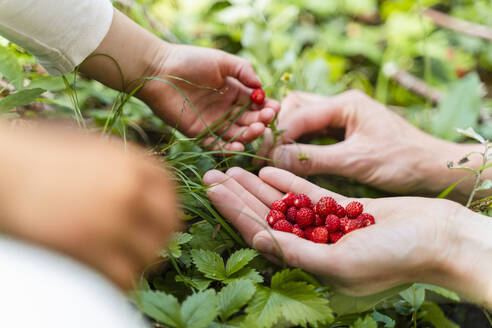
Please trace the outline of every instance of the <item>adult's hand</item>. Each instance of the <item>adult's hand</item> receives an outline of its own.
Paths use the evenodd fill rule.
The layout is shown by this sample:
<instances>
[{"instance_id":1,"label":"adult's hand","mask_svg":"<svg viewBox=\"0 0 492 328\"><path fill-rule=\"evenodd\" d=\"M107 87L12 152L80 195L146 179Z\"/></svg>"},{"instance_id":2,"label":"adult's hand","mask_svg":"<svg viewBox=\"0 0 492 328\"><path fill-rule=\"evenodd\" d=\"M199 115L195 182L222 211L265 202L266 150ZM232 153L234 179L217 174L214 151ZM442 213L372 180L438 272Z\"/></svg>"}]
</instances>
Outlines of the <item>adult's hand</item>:
<instances>
[{"instance_id":1,"label":"adult's hand","mask_svg":"<svg viewBox=\"0 0 492 328\"><path fill-rule=\"evenodd\" d=\"M178 212L173 183L161 164L136 147L128 145L127 151L121 142L102 141L99 137L80 134L54 127L11 129L1 124L0 131L0 147L6 155L0 158L0 232L63 252L99 270L124 289L129 289L144 267L153 262L171 233L178 226Z\"/></svg>"},{"instance_id":2,"label":"adult's hand","mask_svg":"<svg viewBox=\"0 0 492 328\"><path fill-rule=\"evenodd\" d=\"M424 133L384 106L359 91L350 91L333 97L327 97L303 93L292 93L283 102L278 121L278 129L286 131L280 139L280 144L273 145L273 137L267 135L265 144L260 155L269 156L274 160L273 165L301 175L332 174L345 176L390 192L412 194L436 195L469 173L467 172L447 169L447 162L460 160L465 154L475 151L482 151L481 146L471 145L461 145L441 140ZM293 143L302 136L321 131L334 135L341 130L344 140L333 145L325 146ZM458 186L451 195L456 200L465 201L472 190L473 181L470 180ZM471 166L480 167L481 159L477 156L471 156Z\"/></svg>"},{"instance_id":3,"label":"adult's hand","mask_svg":"<svg viewBox=\"0 0 492 328\"><path fill-rule=\"evenodd\" d=\"M236 113L242 106L248 103L252 89L261 87L261 83L248 61L221 51L196 47L169 44L156 37L115 9L113 23L109 32L95 53L109 55L117 61L123 72L123 84L117 66L106 56L93 56L80 67L83 72L113 88L130 90L141 82L143 77L157 77L171 82L186 95L195 108L186 102L182 94L173 87L161 81L153 80L149 82L136 95L145 102L165 121L172 126L176 127L189 137L195 137L226 115L232 107ZM269 123L280 109L279 103L267 99L263 106L251 105L225 134L228 124L223 125L215 134L223 136L224 141L233 141L224 148L231 150L240 151L244 149L243 145L259 137L264 132L265 124ZM176 77L182 80L175 79L168 76ZM233 115L227 115L226 119Z\"/></svg>"},{"instance_id":4,"label":"adult's hand","mask_svg":"<svg viewBox=\"0 0 492 328\"><path fill-rule=\"evenodd\" d=\"M271 203L289 191L306 194L316 201L325 196L332 196L343 205L353 200L323 189L286 171L274 168L264 168L258 177L239 168L233 168L225 174L217 171L209 171L203 180L211 187L208 194L217 209L240 231L246 242L273 261L279 262L283 255L289 265L302 268L315 274L325 283L329 283L341 292L352 295L367 295L409 282L422 282L440 285L456 290L478 302L491 306L490 281L488 277L492 270L492 266L485 259L492 256L488 235L492 230L492 222L483 216L474 213L452 201L418 198L360 199L368 213L374 214L376 221L375 225L350 233L332 245L318 244L299 238L294 235L271 230L263 224Z\"/></svg>"}]
</instances>

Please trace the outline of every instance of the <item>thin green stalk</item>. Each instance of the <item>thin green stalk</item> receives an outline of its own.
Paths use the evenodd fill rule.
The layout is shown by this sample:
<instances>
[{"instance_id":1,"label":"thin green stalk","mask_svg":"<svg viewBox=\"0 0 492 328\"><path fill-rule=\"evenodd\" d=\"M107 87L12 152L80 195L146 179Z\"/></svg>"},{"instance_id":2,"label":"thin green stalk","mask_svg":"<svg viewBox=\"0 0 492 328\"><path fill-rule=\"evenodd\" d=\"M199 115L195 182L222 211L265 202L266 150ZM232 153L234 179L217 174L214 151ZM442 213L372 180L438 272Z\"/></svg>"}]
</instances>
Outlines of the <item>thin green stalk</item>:
<instances>
[{"instance_id":1,"label":"thin green stalk","mask_svg":"<svg viewBox=\"0 0 492 328\"><path fill-rule=\"evenodd\" d=\"M482 163L482 168L478 170L475 170L475 173L476 177L474 186L466 205L467 208L471 208L470 207L475 197L475 195L479 188L482 176L483 168L487 167L488 158L489 144L485 142L485 150L483 154L481 155L483 156Z\"/></svg>"}]
</instances>

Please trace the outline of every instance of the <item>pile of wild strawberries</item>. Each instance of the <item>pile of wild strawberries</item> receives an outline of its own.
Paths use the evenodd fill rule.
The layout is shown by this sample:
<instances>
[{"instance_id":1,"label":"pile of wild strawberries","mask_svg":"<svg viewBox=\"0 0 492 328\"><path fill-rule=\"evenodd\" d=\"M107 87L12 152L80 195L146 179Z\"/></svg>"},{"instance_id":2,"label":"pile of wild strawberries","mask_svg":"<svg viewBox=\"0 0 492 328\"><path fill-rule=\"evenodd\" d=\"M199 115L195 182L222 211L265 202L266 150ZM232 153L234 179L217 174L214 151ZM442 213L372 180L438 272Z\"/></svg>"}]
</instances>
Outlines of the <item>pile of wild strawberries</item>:
<instances>
[{"instance_id":1,"label":"pile of wild strawberries","mask_svg":"<svg viewBox=\"0 0 492 328\"><path fill-rule=\"evenodd\" d=\"M307 239L316 243L336 243L342 236L355 230L375 224L375 219L371 214L363 213L363 205L358 202L351 202L345 208L339 204L331 197L324 197L320 199L318 203L314 205L309 197L303 194L297 194L289 192L280 200L275 201L271 206L270 211L266 219L268 224L275 230L292 233L301 238Z\"/></svg>"}]
</instances>

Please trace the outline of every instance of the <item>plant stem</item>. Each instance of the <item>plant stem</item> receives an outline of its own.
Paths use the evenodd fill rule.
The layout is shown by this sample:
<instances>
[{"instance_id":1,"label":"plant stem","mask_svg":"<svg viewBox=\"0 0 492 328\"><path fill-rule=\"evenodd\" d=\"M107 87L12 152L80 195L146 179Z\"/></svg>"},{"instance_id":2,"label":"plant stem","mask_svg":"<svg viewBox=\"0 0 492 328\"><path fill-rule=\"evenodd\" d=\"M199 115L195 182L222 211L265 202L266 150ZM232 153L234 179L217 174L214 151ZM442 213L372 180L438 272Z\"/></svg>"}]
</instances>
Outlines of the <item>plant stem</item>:
<instances>
[{"instance_id":1,"label":"plant stem","mask_svg":"<svg viewBox=\"0 0 492 328\"><path fill-rule=\"evenodd\" d=\"M483 171L480 169L477 170L474 170L476 178L475 181L474 187L471 193L467 203L466 206L469 209L474 199L476 193L479 187ZM487 158L488 156L489 144L485 142L484 147L485 145L485 150L482 154L483 159L482 160L482 167L486 166L487 162L488 162Z\"/></svg>"}]
</instances>

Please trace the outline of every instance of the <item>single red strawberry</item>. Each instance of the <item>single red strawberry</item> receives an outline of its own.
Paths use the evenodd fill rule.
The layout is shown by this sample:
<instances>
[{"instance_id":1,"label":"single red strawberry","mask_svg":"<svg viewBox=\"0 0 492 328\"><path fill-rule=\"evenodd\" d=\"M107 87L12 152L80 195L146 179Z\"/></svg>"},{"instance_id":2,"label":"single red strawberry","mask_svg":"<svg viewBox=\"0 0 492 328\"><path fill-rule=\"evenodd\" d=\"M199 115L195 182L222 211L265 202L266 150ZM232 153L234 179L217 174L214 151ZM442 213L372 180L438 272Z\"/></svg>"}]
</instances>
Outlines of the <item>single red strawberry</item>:
<instances>
[{"instance_id":1,"label":"single red strawberry","mask_svg":"<svg viewBox=\"0 0 492 328\"><path fill-rule=\"evenodd\" d=\"M285 215L281 212L274 210L273 210L269 212L266 219L269 225L272 227L279 221L284 220L286 219Z\"/></svg>"},{"instance_id":2,"label":"single red strawberry","mask_svg":"<svg viewBox=\"0 0 492 328\"><path fill-rule=\"evenodd\" d=\"M351 202L346 206L345 210L348 217L354 219L358 217L363 211L363 205L359 202Z\"/></svg>"},{"instance_id":3,"label":"single red strawberry","mask_svg":"<svg viewBox=\"0 0 492 328\"><path fill-rule=\"evenodd\" d=\"M305 238L305 234L303 230L299 227L300 226L296 224L296 225L293 226L292 233L301 238Z\"/></svg>"},{"instance_id":4,"label":"single red strawberry","mask_svg":"<svg viewBox=\"0 0 492 328\"><path fill-rule=\"evenodd\" d=\"M315 212L321 216L325 217L329 214L333 214L336 213L338 203L331 197L324 197L319 200L319 201L315 206Z\"/></svg>"},{"instance_id":5,"label":"single red strawberry","mask_svg":"<svg viewBox=\"0 0 492 328\"><path fill-rule=\"evenodd\" d=\"M322 227L315 227L312 233L312 238L311 240L316 243L320 243L325 244L328 242L329 238L329 233L326 227L322 226Z\"/></svg>"},{"instance_id":6,"label":"single red strawberry","mask_svg":"<svg viewBox=\"0 0 492 328\"><path fill-rule=\"evenodd\" d=\"M375 223L375 219L373 215L367 213L363 213L357 217L357 220L359 220L363 222L365 227L376 224Z\"/></svg>"},{"instance_id":7,"label":"single red strawberry","mask_svg":"<svg viewBox=\"0 0 492 328\"><path fill-rule=\"evenodd\" d=\"M265 102L265 98L266 96L264 90L263 90L260 88L258 88L253 91L251 95L251 100L255 103L261 105Z\"/></svg>"},{"instance_id":8,"label":"single red strawberry","mask_svg":"<svg viewBox=\"0 0 492 328\"><path fill-rule=\"evenodd\" d=\"M296 194L292 192L289 192L283 196L281 200L288 206L294 206L294 203L297 198L297 196Z\"/></svg>"},{"instance_id":9,"label":"single red strawberry","mask_svg":"<svg viewBox=\"0 0 492 328\"><path fill-rule=\"evenodd\" d=\"M325 221L324 217L321 216L317 214L315 214L313 225L316 226L321 226L325 225Z\"/></svg>"},{"instance_id":10,"label":"single red strawberry","mask_svg":"<svg viewBox=\"0 0 492 328\"><path fill-rule=\"evenodd\" d=\"M340 218L344 217L346 216L346 212L344 207L343 206L338 204L337 207L336 213L335 214Z\"/></svg>"},{"instance_id":11,"label":"single red strawberry","mask_svg":"<svg viewBox=\"0 0 492 328\"><path fill-rule=\"evenodd\" d=\"M296 222L297 208L294 206L290 206L292 207L288 207L286 213L287 220L291 222L291 223L295 223Z\"/></svg>"},{"instance_id":12,"label":"single red strawberry","mask_svg":"<svg viewBox=\"0 0 492 328\"><path fill-rule=\"evenodd\" d=\"M285 232L292 233L293 229L293 226L286 220L281 220L277 222L276 222L274 226L273 227L274 230L281 231Z\"/></svg>"},{"instance_id":13,"label":"single red strawberry","mask_svg":"<svg viewBox=\"0 0 492 328\"><path fill-rule=\"evenodd\" d=\"M305 236L304 238L312 241L313 232L315 228L316 227L309 227L304 230L304 236Z\"/></svg>"},{"instance_id":14,"label":"single red strawberry","mask_svg":"<svg viewBox=\"0 0 492 328\"><path fill-rule=\"evenodd\" d=\"M330 242L334 244L335 243L343 237L343 232L334 232L329 234L329 238Z\"/></svg>"},{"instance_id":15,"label":"single red strawberry","mask_svg":"<svg viewBox=\"0 0 492 328\"><path fill-rule=\"evenodd\" d=\"M276 210L280 212L285 213L287 208L287 205L281 200L277 200L273 202L270 208L272 210Z\"/></svg>"},{"instance_id":16,"label":"single red strawberry","mask_svg":"<svg viewBox=\"0 0 492 328\"><path fill-rule=\"evenodd\" d=\"M341 228L340 218L337 216L333 214L331 214L326 217L325 224L329 232L332 233L340 230Z\"/></svg>"},{"instance_id":17,"label":"single red strawberry","mask_svg":"<svg viewBox=\"0 0 492 328\"><path fill-rule=\"evenodd\" d=\"M309 208L312 206L312 202L310 198L307 195L303 194L298 194L294 202L294 205L298 208Z\"/></svg>"},{"instance_id":18,"label":"single red strawberry","mask_svg":"<svg viewBox=\"0 0 492 328\"><path fill-rule=\"evenodd\" d=\"M344 234L347 234L351 232L359 229L364 227L364 222L360 221L361 220L353 219L351 220L349 219L346 224L342 226L342 230Z\"/></svg>"},{"instance_id":19,"label":"single red strawberry","mask_svg":"<svg viewBox=\"0 0 492 328\"><path fill-rule=\"evenodd\" d=\"M304 207L298 210L296 216L296 221L298 225L302 228L305 228L313 224L314 218L314 213L312 209Z\"/></svg>"}]
</instances>

